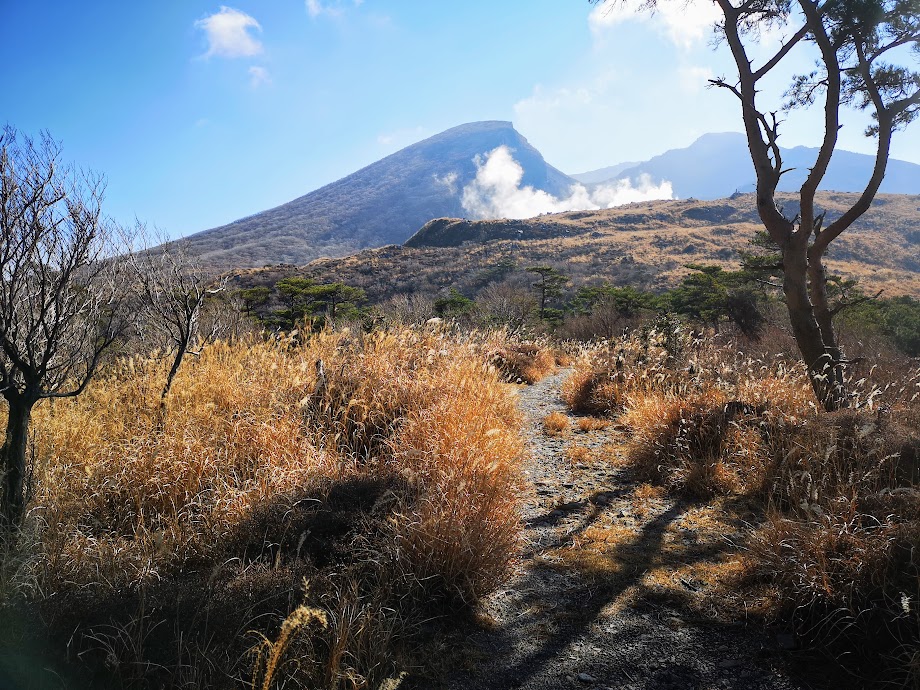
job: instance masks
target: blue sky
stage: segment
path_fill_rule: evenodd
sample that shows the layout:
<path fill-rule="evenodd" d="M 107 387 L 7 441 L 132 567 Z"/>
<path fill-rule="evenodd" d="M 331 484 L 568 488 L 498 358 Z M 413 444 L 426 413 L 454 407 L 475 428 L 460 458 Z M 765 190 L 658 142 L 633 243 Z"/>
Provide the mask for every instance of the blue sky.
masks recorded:
<path fill-rule="evenodd" d="M 67 159 L 104 173 L 108 180 L 106 211 L 127 224 L 136 217 L 175 236 L 193 233 L 278 205 L 343 176 L 413 142 L 463 122 L 487 119 L 510 120 L 551 163 L 566 172 L 580 172 L 629 160 L 644 160 L 667 149 L 686 146 L 704 132 L 738 130 L 738 107 L 729 94 L 704 88 L 708 76 L 732 74 L 727 54 L 708 45 L 711 3 L 669 5 L 655 17 L 599 8 L 583 0 L 469 0 L 458 3 L 424 3 L 405 0 L 230 0 L 230 5 L 194 0 L 109 2 L 105 1 L 0 0 L 0 58 L 4 73 L 0 119 L 31 134 L 45 127 L 64 144 Z M 785 146 L 816 144 L 814 115 L 790 117 L 782 141 Z M 873 143 L 862 136 L 864 117 L 845 119 L 841 147 L 871 153 Z M 893 156 L 920 163 L 920 125 L 895 138 Z M 803 52 L 789 66 L 808 70 L 811 57 Z M 780 36 L 763 36 L 764 55 Z M 782 80 L 771 86 L 779 94 Z"/>

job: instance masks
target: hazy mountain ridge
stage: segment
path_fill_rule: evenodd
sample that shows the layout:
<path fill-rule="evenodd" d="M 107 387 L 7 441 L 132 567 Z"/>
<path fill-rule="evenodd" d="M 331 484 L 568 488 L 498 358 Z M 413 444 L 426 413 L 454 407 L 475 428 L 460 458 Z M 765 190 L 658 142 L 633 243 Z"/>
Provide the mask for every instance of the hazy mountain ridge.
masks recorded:
<path fill-rule="evenodd" d="M 741 133 L 727 132 L 705 134 L 688 147 L 669 150 L 644 162 L 625 167 L 621 165 L 590 172 L 576 174 L 571 177 L 586 183 L 599 184 L 616 180 L 635 180 L 646 174 L 656 183 L 666 180 L 671 182 L 676 198 L 716 199 L 728 196 L 736 191 L 746 192 L 753 191 L 756 179 L 745 136 Z M 854 192 L 862 190 L 871 175 L 875 157 L 838 149 L 835 153 L 820 189 L 824 191 Z M 880 193 L 920 194 L 920 165 L 893 158 L 889 160 L 885 178 L 880 189 Z M 817 149 L 799 146 L 789 149 L 781 148 L 784 168 L 795 168 L 782 177 L 778 190 L 790 193 L 799 189 L 817 155 Z M 617 170 L 610 178 L 597 179 L 605 170 Z"/>
<path fill-rule="evenodd" d="M 619 174 L 625 170 L 632 168 L 641 164 L 638 160 L 637 161 L 623 162 L 612 166 L 608 166 L 603 168 L 582 173 L 570 174 L 570 177 L 584 184 L 595 184 L 604 182 L 609 180 L 616 179 Z"/>
<path fill-rule="evenodd" d="M 539 152 L 507 122 L 489 121 L 461 125 L 405 148 L 337 181 L 280 206 L 189 237 L 190 250 L 208 265 L 227 267 L 252 267 L 275 263 L 302 264 L 322 256 L 342 256 L 366 248 L 403 242 L 434 216 L 464 215 L 460 195 L 463 186 L 475 177 L 477 170 L 475 159 L 500 146 L 507 146 L 524 169 L 523 184 L 556 195 L 564 193 L 576 182 L 546 163 Z"/>

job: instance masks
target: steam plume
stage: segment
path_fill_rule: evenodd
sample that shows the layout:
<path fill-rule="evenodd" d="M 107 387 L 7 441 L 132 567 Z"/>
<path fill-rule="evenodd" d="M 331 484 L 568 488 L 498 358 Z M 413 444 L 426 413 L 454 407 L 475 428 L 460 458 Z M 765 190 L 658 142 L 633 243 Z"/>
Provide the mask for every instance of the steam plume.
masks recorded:
<path fill-rule="evenodd" d="M 477 167 L 476 177 L 462 189 L 461 204 L 470 217 L 478 219 L 505 218 L 530 218 L 541 214 L 575 210 L 593 210 L 612 207 L 636 201 L 673 198 L 673 190 L 670 182 L 666 180 L 656 186 L 648 175 L 643 175 L 634 183 L 627 179 L 596 187 L 589 191 L 583 184 L 576 184 L 570 187 L 568 197 L 556 197 L 549 193 L 529 186 L 521 186 L 524 172 L 522 167 L 514 158 L 509 148 L 503 144 L 482 157 L 478 156 L 474 159 Z"/>

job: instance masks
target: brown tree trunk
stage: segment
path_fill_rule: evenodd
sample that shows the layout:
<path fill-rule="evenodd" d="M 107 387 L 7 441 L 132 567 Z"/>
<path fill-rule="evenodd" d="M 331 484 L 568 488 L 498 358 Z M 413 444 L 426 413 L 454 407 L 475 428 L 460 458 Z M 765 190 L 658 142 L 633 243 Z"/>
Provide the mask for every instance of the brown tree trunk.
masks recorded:
<path fill-rule="evenodd" d="M 832 387 L 830 400 L 825 402 L 825 408 L 829 410 L 839 409 L 846 406 L 846 392 L 843 365 L 843 355 L 833 325 L 833 312 L 828 304 L 826 270 L 823 264 L 822 257 L 814 252 L 809 252 L 809 289 L 815 317 L 821 332 L 825 348 L 829 358 L 829 368 L 827 372 L 829 379 L 828 384 Z"/>
<path fill-rule="evenodd" d="M 182 363 L 189 346 L 190 339 L 185 337 L 179 345 L 171 367 L 168 373 L 167 379 L 161 394 L 161 407 L 164 407 L 166 398 L 170 390 L 175 377 Z"/>
<path fill-rule="evenodd" d="M 0 467 L 2 467 L 2 493 L 0 493 L 0 509 L 3 524 L 8 527 L 15 528 L 21 524 L 25 510 L 25 496 L 24 489 L 25 465 L 29 427 L 32 409 L 38 398 L 21 394 L 7 396 L 8 406 L 8 417 L 4 442 L 0 452 Z"/>
<path fill-rule="evenodd" d="M 797 345 L 807 366 L 810 379 L 816 397 L 826 411 L 833 411 L 845 406 L 846 401 L 841 364 L 826 303 L 826 296 L 822 282 L 817 288 L 824 296 L 824 310 L 827 315 L 826 331 L 820 324 L 810 294 L 809 283 L 814 284 L 814 272 L 817 268 L 810 266 L 806 250 L 791 241 L 783 255 L 784 277 L 783 286 L 792 329 Z M 830 335 L 831 343 L 825 342 L 825 332 Z M 819 262 L 817 270 L 823 270 Z"/>

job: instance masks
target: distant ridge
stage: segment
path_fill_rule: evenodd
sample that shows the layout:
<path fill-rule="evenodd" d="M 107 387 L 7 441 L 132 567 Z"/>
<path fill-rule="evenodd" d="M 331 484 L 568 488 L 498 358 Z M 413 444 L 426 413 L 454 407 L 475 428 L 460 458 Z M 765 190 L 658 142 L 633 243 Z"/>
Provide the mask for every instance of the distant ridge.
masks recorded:
<path fill-rule="evenodd" d="M 670 150 L 639 164 L 624 164 L 587 173 L 576 174 L 571 176 L 585 183 L 596 184 L 625 179 L 636 180 L 646 174 L 655 185 L 665 180 L 671 182 L 675 196 L 679 198 L 715 199 L 727 197 L 736 191 L 748 192 L 754 189 L 755 176 L 745 136 L 735 132 L 704 134 L 688 147 Z M 820 189 L 828 191 L 849 192 L 861 191 L 870 177 L 875 157 L 843 150 L 836 150 Z M 892 157 L 879 193 L 920 194 L 920 165 L 900 160 Z M 781 148 L 784 168 L 795 168 L 781 178 L 779 191 L 792 192 L 800 188 L 817 154 L 817 149 L 800 146 L 789 149 Z M 605 179 L 598 179 L 607 170 L 617 171 Z"/>
<path fill-rule="evenodd" d="M 402 243 L 432 218 L 465 215 L 460 203 L 460 191 L 476 174 L 474 158 L 503 145 L 512 149 L 516 160 L 524 169 L 523 183 L 559 196 L 567 191 L 575 181 L 546 163 L 541 154 L 506 121 L 484 121 L 460 125 L 403 149 L 335 182 L 280 206 L 189 237 L 190 250 L 207 265 L 218 268 L 253 267 L 279 263 L 302 264 L 319 257 L 339 257 L 367 248 Z"/>
<path fill-rule="evenodd" d="M 569 176 L 584 184 L 595 184 L 614 179 L 623 171 L 632 168 L 641 164 L 641 162 L 625 162 L 599 169 L 582 173 L 572 174 Z"/>

